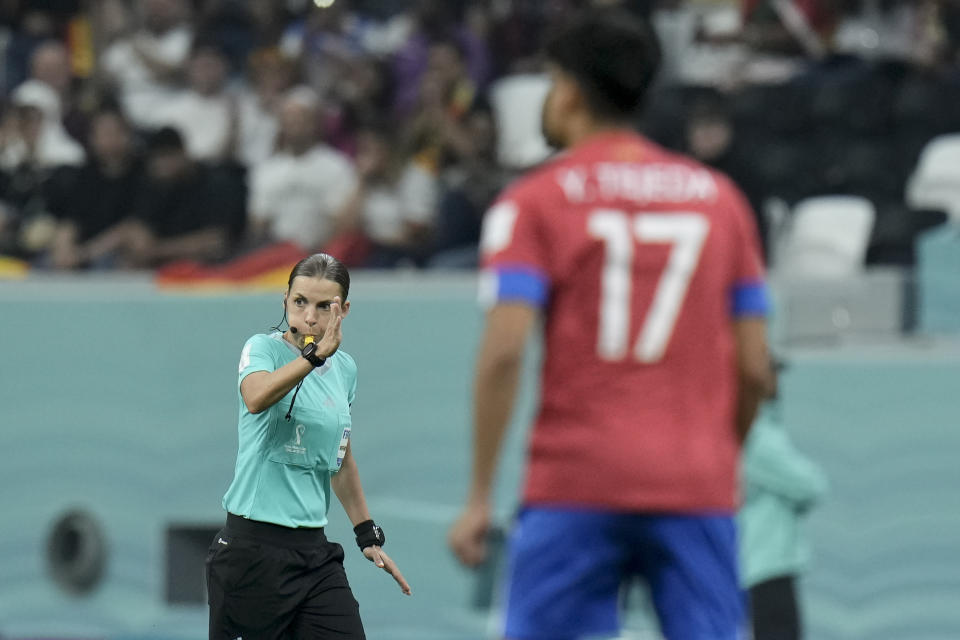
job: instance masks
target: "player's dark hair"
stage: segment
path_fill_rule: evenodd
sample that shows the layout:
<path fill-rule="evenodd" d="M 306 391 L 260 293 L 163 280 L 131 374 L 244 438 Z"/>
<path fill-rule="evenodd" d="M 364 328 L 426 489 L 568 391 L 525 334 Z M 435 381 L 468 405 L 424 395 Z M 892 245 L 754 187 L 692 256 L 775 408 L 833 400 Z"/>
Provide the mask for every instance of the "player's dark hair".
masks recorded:
<path fill-rule="evenodd" d="M 599 118 L 620 121 L 628 120 L 637 115 L 660 65 L 661 53 L 659 42 L 651 26 L 644 20 L 623 10 L 606 9 L 586 12 L 554 35 L 546 44 L 545 51 L 547 59 L 575 78 L 584 94 L 591 112 Z"/>
<path fill-rule="evenodd" d="M 301 260 L 293 267 L 288 280 L 288 292 L 294 279 L 299 276 L 317 277 L 335 282 L 340 286 L 344 302 L 349 294 L 350 278 L 348 270 L 337 258 L 325 253 L 316 253 Z"/>

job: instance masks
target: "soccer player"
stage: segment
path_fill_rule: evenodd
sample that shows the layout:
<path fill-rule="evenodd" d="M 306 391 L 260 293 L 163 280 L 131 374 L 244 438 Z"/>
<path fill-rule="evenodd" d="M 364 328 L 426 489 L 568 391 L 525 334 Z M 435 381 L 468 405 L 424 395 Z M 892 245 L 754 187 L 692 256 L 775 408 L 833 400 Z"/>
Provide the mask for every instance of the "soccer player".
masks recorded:
<path fill-rule="evenodd" d="M 543 129 L 550 143 L 567 151 L 506 190 L 485 217 L 481 246 L 484 270 L 481 291 L 490 301 L 475 377 L 473 468 L 467 505 L 448 535 L 451 548 L 466 566 L 483 562 L 490 523 L 490 492 L 498 455 L 515 396 L 524 346 L 532 329 L 542 317 L 545 346 L 538 413 L 530 440 L 522 506 L 510 538 L 504 634 L 514 640 L 593 638 L 618 632 L 618 589 L 634 575 L 647 579 L 663 633 L 670 640 L 734 640 L 743 629 L 745 615 L 738 582 L 734 517 L 738 452 L 768 380 L 765 320 L 768 305 L 758 239 L 747 203 L 728 179 L 683 156 L 666 151 L 633 132 L 630 125 L 658 67 L 659 48 L 649 26 L 623 13 L 591 13 L 556 35 L 547 48 L 552 84 L 543 109 Z"/>

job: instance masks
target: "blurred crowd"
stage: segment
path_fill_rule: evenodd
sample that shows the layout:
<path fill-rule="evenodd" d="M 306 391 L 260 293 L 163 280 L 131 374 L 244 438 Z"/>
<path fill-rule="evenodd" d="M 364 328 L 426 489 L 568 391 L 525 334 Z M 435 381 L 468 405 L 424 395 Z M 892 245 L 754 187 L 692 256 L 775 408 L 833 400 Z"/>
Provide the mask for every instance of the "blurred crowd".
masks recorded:
<path fill-rule="evenodd" d="M 143 269 L 185 260 L 219 264 L 278 243 L 334 253 L 352 267 L 475 267 L 481 216 L 503 185 L 549 154 L 538 134 L 538 106 L 546 86 L 539 48 L 554 27 L 594 0 L 0 0 L 0 253 L 45 269 Z M 630 0 L 620 3 L 651 18 L 662 38 L 666 64 L 639 127 L 660 143 L 688 152 L 728 173 L 740 183 L 757 210 L 762 227 L 771 196 L 793 201 L 820 192 L 862 192 L 892 211 L 878 228 L 892 245 L 879 259 L 907 264 L 916 215 L 903 227 L 903 184 L 925 141 L 941 133 L 960 130 L 958 55 L 960 0 L 822 0 Z"/>

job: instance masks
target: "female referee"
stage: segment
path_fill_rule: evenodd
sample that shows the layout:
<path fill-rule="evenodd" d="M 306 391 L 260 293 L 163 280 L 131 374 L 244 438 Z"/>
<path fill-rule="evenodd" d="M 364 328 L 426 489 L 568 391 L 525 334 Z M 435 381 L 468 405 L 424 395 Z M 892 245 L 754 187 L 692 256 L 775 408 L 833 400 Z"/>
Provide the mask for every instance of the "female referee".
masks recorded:
<path fill-rule="evenodd" d="M 341 262 L 326 254 L 316 254 L 300 261 L 292 270 L 283 299 L 288 331 L 253 335 L 244 346 L 239 363 L 239 447 L 234 478 L 222 502 L 228 513 L 226 524 L 213 541 L 206 560 L 211 640 L 335 639 L 356 640 L 365 638 L 360 615 L 343 567 L 344 549 L 324 536 L 332 488 L 354 526 L 356 540 L 365 557 L 390 574 L 408 596 L 412 590 L 391 558 L 382 549 L 384 534 L 370 517 L 350 444 L 351 419 L 350 408 L 355 395 L 357 369 L 354 360 L 340 349 L 342 320 L 348 313 L 349 274 Z"/>

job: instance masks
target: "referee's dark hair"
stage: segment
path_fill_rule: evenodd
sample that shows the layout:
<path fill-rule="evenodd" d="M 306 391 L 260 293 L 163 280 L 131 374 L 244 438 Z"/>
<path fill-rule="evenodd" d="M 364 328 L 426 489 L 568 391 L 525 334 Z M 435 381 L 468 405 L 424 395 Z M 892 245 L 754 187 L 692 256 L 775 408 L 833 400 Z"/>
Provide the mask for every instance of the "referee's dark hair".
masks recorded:
<path fill-rule="evenodd" d="M 638 114 L 660 65 L 661 51 L 657 36 L 648 22 L 621 9 L 602 9 L 589 11 L 580 15 L 548 41 L 545 48 L 546 58 L 574 78 L 583 92 L 589 108 L 597 118 L 616 121 L 628 121 Z"/>
<path fill-rule="evenodd" d="M 299 276 L 317 277 L 335 282 L 340 286 L 343 296 L 343 301 L 346 301 L 349 292 L 350 282 L 349 272 L 343 263 L 336 258 L 326 253 L 317 253 L 300 260 L 293 268 L 288 279 L 288 292 L 294 279 Z"/>

